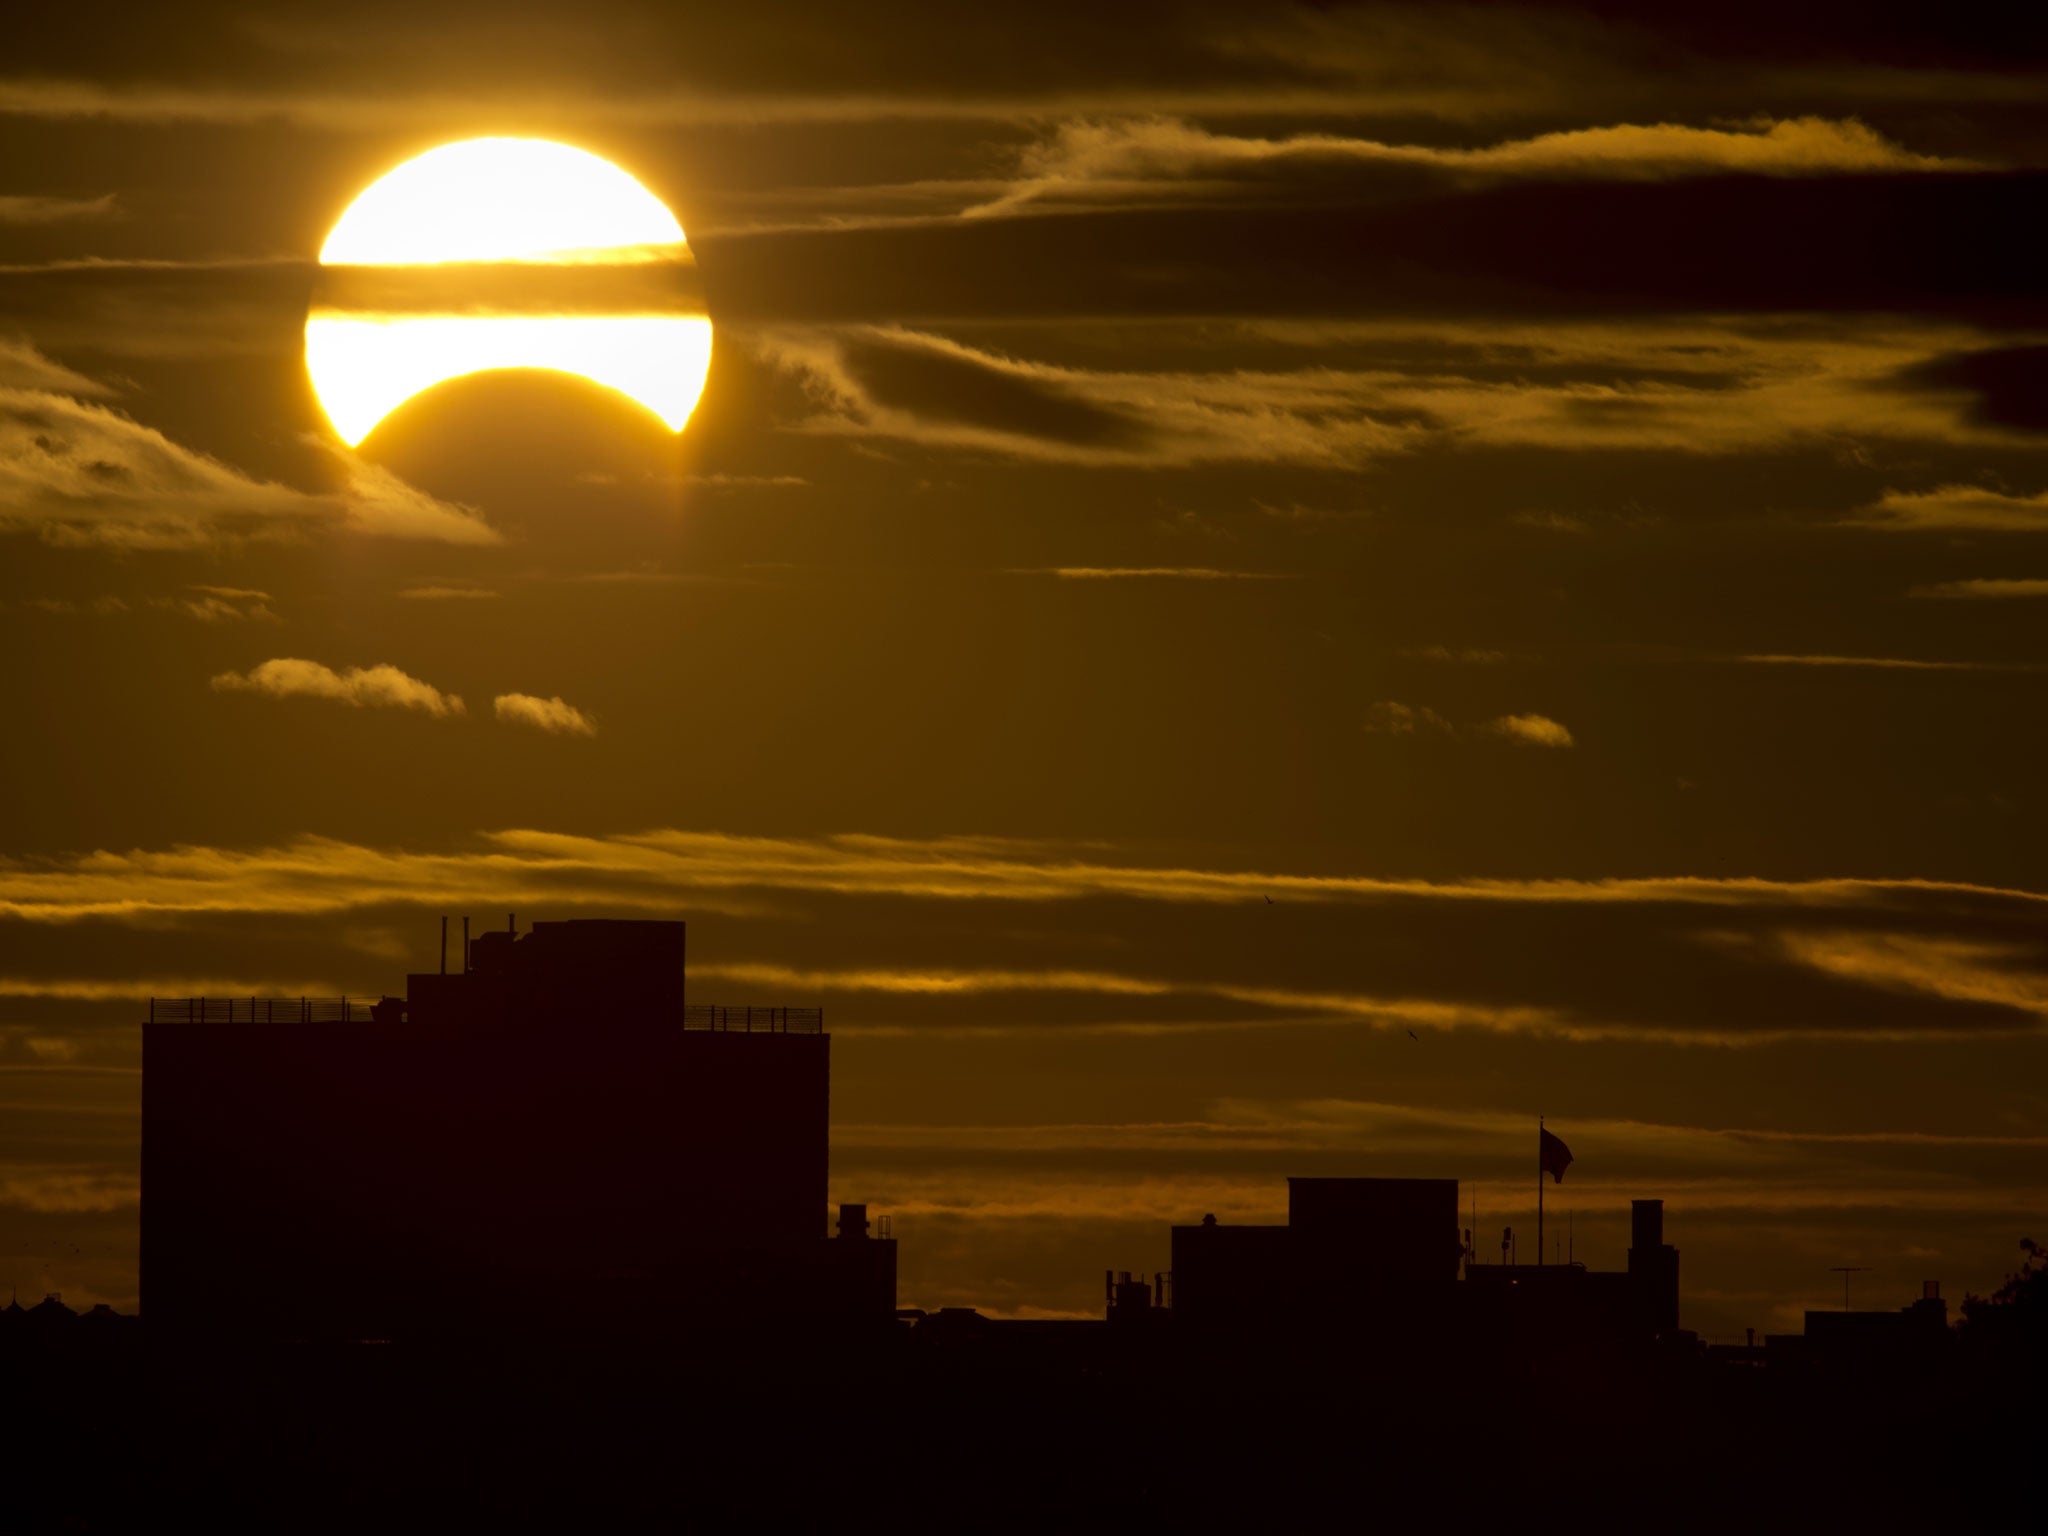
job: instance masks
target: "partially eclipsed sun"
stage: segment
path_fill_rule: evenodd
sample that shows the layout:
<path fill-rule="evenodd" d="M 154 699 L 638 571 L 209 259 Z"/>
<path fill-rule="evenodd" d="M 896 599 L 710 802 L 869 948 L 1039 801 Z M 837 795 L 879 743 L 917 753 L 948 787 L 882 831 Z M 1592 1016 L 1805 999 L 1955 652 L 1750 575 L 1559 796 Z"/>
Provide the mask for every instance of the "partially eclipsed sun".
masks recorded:
<path fill-rule="evenodd" d="M 548 141 L 490 138 L 442 146 L 396 168 L 362 194 L 341 217 L 321 251 L 322 275 L 306 331 L 306 360 L 315 391 L 338 433 L 353 447 L 410 397 L 447 379 L 492 369 L 537 368 L 571 373 L 624 393 L 681 432 L 703 391 L 710 359 L 711 331 L 683 230 L 667 208 L 628 174 L 592 154 Z"/>

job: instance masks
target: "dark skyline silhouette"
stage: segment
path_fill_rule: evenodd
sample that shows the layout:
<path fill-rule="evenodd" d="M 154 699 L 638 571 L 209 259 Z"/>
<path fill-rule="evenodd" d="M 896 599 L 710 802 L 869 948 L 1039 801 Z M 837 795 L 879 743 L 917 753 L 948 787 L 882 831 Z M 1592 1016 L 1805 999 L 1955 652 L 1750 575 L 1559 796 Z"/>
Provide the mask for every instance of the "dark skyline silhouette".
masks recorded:
<path fill-rule="evenodd" d="M 375 1000 L 159 998 L 145 1027 L 144 1314 L 80 1313 L 57 1296 L 0 1310 L 0 1370 L 99 1428 L 89 1444 L 116 1469 L 96 1471 L 76 1434 L 36 1432 L 42 1462 L 13 1492 L 25 1519 L 132 1523 L 200 1488 L 235 1521 L 346 1525 L 390 1500 L 526 1522 L 656 1511 L 814 1519 L 843 1504 L 843 1471 L 911 1432 L 931 1460 L 912 1508 L 919 1522 L 1033 1524 L 1060 1508 L 1243 1520 L 1262 1508 L 1308 1509 L 1367 1479 L 1386 1510 L 1415 1508 L 1438 1479 L 1501 1491 L 1539 1464 L 1490 1398 L 1537 1405 L 1538 1432 L 1594 1436 L 1621 1504 L 1743 1447 L 1758 1491 L 1891 1511 L 1969 1507 L 2015 1487 L 2038 1421 L 2038 1392 L 1989 1427 L 1957 1412 L 2031 1386 L 2045 1345 L 2036 1246 L 1998 1294 L 1968 1300 L 1954 1329 L 1936 1280 L 1899 1309 L 1812 1311 L 1802 1331 L 1711 1347 L 1684 1326 L 1679 1261 L 1659 1198 L 1632 1201 L 1627 1269 L 1485 1261 L 1453 1180 L 1352 1175 L 1288 1178 L 1286 1223 L 1242 1226 L 1209 1215 L 1172 1229 L 1170 1271 L 1107 1271 L 1095 1319 L 1001 1319 L 968 1307 L 899 1308 L 894 1222 L 847 1201 L 824 1231 L 830 1040 L 815 1009 L 692 1001 L 683 922 L 582 919 L 501 929 L 462 937 L 453 968 L 408 976 L 406 994 Z M 828 1406 L 831 1448 L 816 1476 L 770 1476 L 790 1414 Z M 595 1481 L 581 1470 L 632 1446 L 674 1441 L 699 1453 L 687 1483 L 637 1452 Z M 1886 1425 L 1903 1413 L 1933 1457 L 1878 1475 Z M 1073 1442 L 1061 1425 L 1116 1403 L 1139 1405 L 1113 1432 Z M 1535 1149 L 1539 1176 L 1557 1183 L 1574 1157 L 1546 1126 Z M 1719 1484 L 1694 1499 L 1695 1516 L 1740 1509 L 1744 1495 Z M 1012 1466 L 1023 1485 L 1000 1496 L 976 1465 L 993 1456 Z M 548 1464 L 494 1481 L 545 1444 Z"/>
<path fill-rule="evenodd" d="M 842 1202 L 828 1237 L 830 1040 L 818 1008 L 691 1001 L 684 921 L 584 918 L 519 924 L 509 913 L 502 928 L 475 931 L 463 916 L 450 969 L 450 918 L 441 918 L 440 966 L 379 999 L 151 998 L 144 1034 L 144 1306 L 155 1340 L 199 1352 L 275 1345 L 428 1348 L 564 1330 L 602 1354 L 605 1338 L 703 1337 L 734 1327 L 864 1349 L 893 1334 L 899 1348 L 1062 1327 L 1069 1351 L 1101 1350 L 1131 1331 L 1180 1357 L 1268 1352 L 1306 1380 L 1328 1370 L 1331 1341 L 1415 1368 L 1444 1351 L 1568 1369 L 1621 1363 L 1878 1370 L 1911 1353 L 1937 1358 L 1948 1326 L 1938 1279 L 1899 1312 L 1850 1311 L 1828 1312 L 1808 1311 L 1806 1331 L 1713 1350 L 1681 1325 L 1679 1249 L 1665 1241 L 1663 1199 L 1633 1199 L 1625 1270 L 1590 1270 L 1574 1255 L 1547 1263 L 1539 1227 L 1535 1262 L 1519 1262 L 1511 1228 L 1489 1263 L 1454 1178 L 1288 1177 L 1286 1222 L 1251 1226 L 1204 1217 L 1172 1228 L 1170 1268 L 1151 1275 L 1109 1271 L 1096 1323 L 1029 1324 L 986 1318 L 975 1308 L 898 1308 L 893 1220 L 876 1235 L 867 1202 Z M 1539 1119 L 1536 1186 L 1562 1183 L 1574 1153 Z M 53 1294 L 36 1314 L 74 1316 Z M 541 1299 L 574 1299 L 574 1308 L 550 1314 Z"/>
<path fill-rule="evenodd" d="M 2048 647 L 2048 294 L 2034 230 L 2048 175 L 2048 27 L 2008 6 L 1602 0 L 1045 0 L 1036 6 L 476 0 L 21 0 L 0 64 L 0 1281 L 36 1315 L 28 1465 L 144 1467 L 204 1524 L 556 1528 L 853 1524 L 1049 1529 L 1532 1522 L 1718 1524 L 1902 1523 L 1875 1490 L 1916 1482 L 1943 1531 L 2007 1464 L 2048 1204 Z M 105 1506 L 45 1505 L 43 1524 L 133 1525 L 142 1484 Z"/>
<path fill-rule="evenodd" d="M 576 1295 L 583 1317 L 692 1310 L 891 1315 L 897 1304 L 895 1242 L 876 1242 L 858 1269 L 820 1238 L 828 1202 L 830 1038 L 818 1007 L 691 1001 L 684 921 L 616 918 L 533 921 L 441 918 L 438 969 L 408 975 L 402 996 L 150 998 L 144 1027 L 143 1294 L 160 1336 L 225 1326 L 279 1338 L 387 1338 L 414 1327 L 492 1329 L 544 1296 Z M 1494 1254 L 1456 1178 L 1288 1177 L 1285 1224 L 1175 1224 L 1152 1303 L 1190 1330 L 1257 1331 L 1337 1273 L 1370 1310 L 1390 1305 L 1449 1317 L 1448 1280 L 1461 1279 L 1467 1308 L 1520 1308 L 1646 1339 L 1678 1337 L 1678 1251 L 1663 1241 L 1661 1199 L 1630 1201 L 1626 1270 L 1604 1275 L 1577 1261 L 1577 1205 L 1568 1209 L 1572 1254 L 1549 1251 L 1539 1198 L 1576 1160 L 1564 1140 L 1538 1121 L 1535 1178 L 1539 1199 L 1535 1247 L 1526 1260 L 1510 1226 Z M 869 1233 L 865 1201 L 839 1206 L 838 1237 Z M 1744 1339 L 1793 1334 L 1750 1323 Z"/>

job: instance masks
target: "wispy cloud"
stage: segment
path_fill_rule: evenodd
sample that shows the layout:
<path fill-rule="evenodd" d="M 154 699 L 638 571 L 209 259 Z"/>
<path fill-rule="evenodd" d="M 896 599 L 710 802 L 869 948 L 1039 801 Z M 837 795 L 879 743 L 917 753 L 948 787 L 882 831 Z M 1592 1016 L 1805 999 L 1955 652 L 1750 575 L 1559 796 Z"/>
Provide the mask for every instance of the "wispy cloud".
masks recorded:
<path fill-rule="evenodd" d="M 64 366 L 24 342 L 0 339 L 0 392 L 18 391 L 52 393 L 95 399 L 111 397 L 116 392 L 111 386 Z"/>
<path fill-rule="evenodd" d="M 1570 731 L 1559 722 L 1541 714 L 1527 713 L 1504 715 L 1473 726 L 1461 726 L 1433 709 L 1394 701 L 1379 701 L 1367 708 L 1363 728 L 1369 732 L 1397 736 L 1492 736 L 1524 745 L 1552 748 L 1567 748 L 1576 744 Z"/>
<path fill-rule="evenodd" d="M 1915 588 L 1909 595 L 1924 598 L 1962 600 L 1989 600 L 2028 599 L 2048 596 L 2048 578 L 1978 578 L 1949 581 Z"/>
<path fill-rule="evenodd" d="M 1291 573 L 1262 572 L 1201 567 L 1082 567 L 1016 568 L 1011 573 L 1022 575 L 1046 575 L 1068 580 L 1143 580 L 1156 579 L 1212 581 L 1251 580 L 1256 581 L 1294 579 Z"/>
<path fill-rule="evenodd" d="M 1665 322 L 1441 326 L 1427 333 L 1397 322 L 1247 324 L 1227 332 L 1231 343 L 1276 342 L 1301 354 L 1293 367 L 1108 368 L 1035 360 L 904 327 L 872 325 L 771 326 L 741 331 L 739 341 L 804 385 L 813 410 L 799 425 L 809 433 L 910 442 L 963 453 L 1103 467 L 1249 462 L 1350 469 L 1435 448 L 1647 451 L 1706 457 L 1837 441 L 1846 434 L 1946 444 L 2008 442 L 2007 429 L 1977 423 L 1951 390 L 1898 387 L 1899 378 L 1928 359 L 1983 344 L 1980 332 L 1948 323 L 1894 323 L 1823 337 L 1762 325 Z M 1940 516 L 1986 516 L 1942 492 L 1940 505 L 1892 498 L 1846 522 L 1905 528 Z M 2039 505 L 2001 508 L 2009 524 L 2048 517 Z"/>
<path fill-rule="evenodd" d="M 136 1174 L 89 1166 L 53 1166 L 46 1164 L 0 1164 L 0 1209 L 22 1210 L 39 1214 L 105 1213 L 139 1206 L 140 1184 Z"/>
<path fill-rule="evenodd" d="M 834 1127 L 834 1148 L 944 1149 L 961 1152 L 1048 1153 L 1095 1150 L 1153 1152 L 1280 1151 L 1322 1148 L 1456 1154 L 1490 1161 L 1498 1154 L 1520 1155 L 1530 1129 L 1525 1114 L 1340 1098 L 1273 1100 L 1228 1097 L 1203 1105 L 1201 1118 L 1174 1122 L 1009 1124 L 1003 1125 L 855 1124 Z M 1571 1121 L 1572 1135 L 1628 1167 L 1673 1155 L 1761 1172 L 1763 1160 L 1793 1157 L 1808 1148 L 1850 1147 L 2048 1149 L 2048 1134 L 1942 1133 L 1903 1129 L 1849 1130 L 1715 1126 L 1581 1115 Z"/>
<path fill-rule="evenodd" d="M 494 701 L 494 713 L 501 722 L 523 725 L 556 735 L 594 736 L 597 732 L 596 722 L 588 715 L 557 696 L 545 698 L 522 693 L 498 695 Z"/>
<path fill-rule="evenodd" d="M 103 594 L 93 598 L 56 598 L 48 597 L 21 599 L 11 604 L 0 603 L 0 609 L 64 616 L 113 617 L 134 611 L 128 600 L 116 594 Z"/>
<path fill-rule="evenodd" d="M 1542 715 L 1530 713 L 1501 716 L 1489 722 L 1484 729 L 1522 744 L 1548 748 L 1568 748 L 1576 745 L 1572 733 L 1558 721 Z"/>
<path fill-rule="evenodd" d="M 1662 180 L 1701 175 L 1803 176 L 1972 169 L 1972 162 L 1914 153 L 1858 122 L 1804 116 L 1734 128 L 1700 128 L 1675 123 L 1623 124 L 1560 131 L 1473 148 L 1401 143 L 1317 133 L 1272 139 L 1219 134 L 1180 119 L 1158 118 L 1063 123 L 1049 139 L 1023 152 L 1016 181 L 1002 196 L 967 210 L 969 217 L 985 217 L 1041 204 L 1245 196 L 1260 181 L 1327 188 L 1332 172 L 1426 171 L 1470 181 L 1529 177 L 1613 180 Z"/>
<path fill-rule="evenodd" d="M 449 601 L 493 599 L 500 595 L 497 591 L 482 587 L 439 584 L 428 584 L 404 588 L 398 594 L 401 598 L 425 601 Z"/>
<path fill-rule="evenodd" d="M 188 589 L 192 596 L 156 600 L 160 604 L 189 617 L 212 623 L 238 621 L 278 622 L 278 616 L 270 606 L 272 599 L 266 591 L 209 585 L 194 585 Z"/>
<path fill-rule="evenodd" d="M 1498 650 L 1470 647 L 1450 647 L 1440 644 L 1404 648 L 1398 653 L 1407 658 L 1449 663 L 1480 665 L 1496 665 L 1508 660 L 1507 653 Z"/>
<path fill-rule="evenodd" d="M 1457 729 L 1448 719 L 1427 706 L 1415 706 L 1397 701 L 1378 701 L 1369 706 L 1365 713 L 1364 728 L 1370 732 L 1400 736 L 1419 735 L 1453 735 Z"/>
<path fill-rule="evenodd" d="M 386 850 L 320 838 L 249 850 L 193 846 L 123 853 L 102 852 L 64 861 L 0 861 L 0 914 L 50 922 L 160 910 L 315 913 L 396 902 L 431 906 L 487 898 L 500 888 L 525 900 L 623 905 L 634 910 L 672 910 L 677 892 L 709 893 L 749 888 L 972 901 L 1063 901 L 1105 896 L 1164 903 L 1256 903 L 1264 896 L 1321 904 L 1402 899 L 1478 904 L 1615 905 L 1881 911 L 1898 904 L 1943 897 L 2048 906 L 2048 893 L 1955 881 L 1858 878 L 1777 879 L 1688 876 L 1593 879 L 1409 879 L 1103 862 L 1070 845 L 972 837 L 915 840 L 852 834 L 813 838 L 746 837 L 673 829 L 599 837 L 531 829 L 484 833 L 482 849 L 464 852 Z"/>
<path fill-rule="evenodd" d="M 805 477 L 786 474 L 753 474 L 722 472 L 704 474 L 691 474 L 684 477 L 685 483 L 713 490 L 769 489 L 790 489 L 807 487 L 810 483 Z"/>
<path fill-rule="evenodd" d="M 298 658 L 277 658 L 265 662 L 245 673 L 224 672 L 210 680 L 214 690 L 255 692 L 274 697 L 308 697 L 326 699 L 356 707 L 380 707 L 416 710 L 442 718 L 465 713 L 461 697 L 443 692 L 389 664 L 336 671 L 320 663 Z"/>
<path fill-rule="evenodd" d="M 56 615 L 108 618 L 143 612 L 169 613 L 209 623 L 238 621 L 279 622 L 269 594 L 260 590 L 193 584 L 177 595 L 162 595 L 132 600 L 114 593 L 90 598 L 37 598 L 21 600 L 12 606 L 20 610 Z"/>
<path fill-rule="evenodd" d="M 1915 672 L 2022 672 L 2041 670 L 2041 664 L 2033 663 L 1917 659 L 1911 658 L 1800 653 L 1782 654 L 1762 653 L 1742 655 L 1734 659 L 1742 663 L 1767 666 L 1836 669 L 1866 669 Z"/>
<path fill-rule="evenodd" d="M 1976 486 L 1952 484 L 1921 492 L 1887 491 L 1878 502 L 1847 520 L 1854 524 L 1905 531 L 1926 530 L 1974 530 L 1992 532 L 2024 532 L 2048 529 L 2048 492 L 2025 497 Z"/>
<path fill-rule="evenodd" d="M 974 221 L 1010 216 L 1161 205 L 1348 201 L 1386 189 L 1413 191 L 1425 186 L 1482 188 L 1516 180 L 1600 182 L 1666 181 L 1698 176 L 1808 177 L 1965 171 L 1980 168 L 1972 159 L 1917 153 L 1854 120 L 1807 116 L 1705 128 L 1674 122 L 1606 124 L 1475 146 L 1403 142 L 1321 131 L 1268 138 L 1222 133 L 1180 117 L 1128 110 L 1110 114 L 1074 115 L 1019 152 L 1006 173 L 956 180 L 933 179 L 858 187 L 826 185 L 756 191 L 739 202 L 765 216 L 735 226 L 758 231 L 813 227 L 877 227 L 958 218 Z"/>
<path fill-rule="evenodd" d="M 883 1034 L 938 1028 L 997 1036 L 1057 1027 L 1105 1038 L 1338 1028 L 1738 1047 L 1785 1039 L 1871 1041 L 2037 1033 L 2048 1019 L 2048 989 L 2030 938 L 2048 894 L 1922 881 L 1714 878 L 1420 880 L 1116 862 L 1094 847 L 985 838 L 747 838 L 673 830 L 605 838 L 511 829 L 454 850 L 383 849 L 313 838 L 256 849 L 187 847 L 0 862 L 0 928 L 12 925 L 19 951 L 0 993 L 87 1005 L 164 990 L 145 960 L 126 978 L 86 966 L 71 935 L 33 942 L 21 926 L 100 922 L 232 932 L 225 976 L 249 949 L 248 921 L 293 928 L 317 917 L 489 908 L 617 915 L 724 912 L 736 917 L 739 937 L 699 971 L 707 982 L 833 998 L 842 1026 Z M 1754 1002 L 1731 1017 L 1719 988 L 1703 1002 L 1694 981 L 1748 976 Z M 423 707 L 399 675 L 367 702 Z M 1497 946 L 1501 962 L 1476 973 L 1461 959 L 1474 946 Z M 1024 944 L 1003 907 L 1035 905 Z M 1278 949 L 1242 942 L 1258 931 L 1303 937 Z M 347 675 L 314 676 L 320 697 L 352 687 Z M 1578 952 L 1630 957 L 1590 968 L 1568 960 Z M 232 991 L 273 990 L 244 975 Z M 315 962 L 360 964 L 356 951 Z"/>
<path fill-rule="evenodd" d="M 887 438 L 964 451 L 1051 462 L 1105 466 L 1244 461 L 1352 465 L 1404 448 L 1419 434 L 1412 422 L 1379 419 L 1359 381 L 1329 370 L 1261 374 L 1118 372 L 1077 369 L 1012 357 L 963 345 L 946 337 L 889 326 L 763 328 L 748 338 L 768 361 L 802 381 L 816 409 L 802 428 L 827 435 Z"/>
<path fill-rule="evenodd" d="M 1785 933 L 1777 939 L 1786 954 L 1801 964 L 1864 984 L 1970 1003 L 1990 1004 L 2048 1018 L 2048 982 L 2028 967 L 2032 957 L 2019 946 L 1979 940 L 1846 930 Z"/>
<path fill-rule="evenodd" d="M 0 196 L 0 225 L 40 225 L 115 217 L 120 211 L 113 193 L 94 198 L 70 198 L 54 196 Z"/>
<path fill-rule="evenodd" d="M 773 964 L 717 964 L 697 967 L 698 975 L 748 984 L 821 993 L 863 992 L 926 997 L 1015 992 L 1066 992 L 1117 998 L 1211 998 L 1244 1004 L 1280 1017 L 1335 1020 L 1392 1030 L 1411 1026 L 1584 1036 L 1603 1032 L 1543 1008 L 1459 1003 L 1438 1000 L 1193 980 L 1174 980 L 1098 971 L 1058 970 L 863 969 L 839 971 L 802 970 Z M 1217 1027 L 1150 1024 L 1118 1027 L 1154 1032 L 1180 1027 Z"/>
<path fill-rule="evenodd" d="M 52 543 L 135 549 L 189 548 L 237 538 L 275 538 L 326 525 L 379 536 L 469 544 L 498 543 L 498 535 L 470 510 L 432 497 L 383 468 L 328 446 L 337 489 L 308 491 L 251 477 L 217 459 L 180 446 L 161 433 L 88 398 L 110 392 L 22 346 L 0 349 L 0 528 L 33 532 Z"/>

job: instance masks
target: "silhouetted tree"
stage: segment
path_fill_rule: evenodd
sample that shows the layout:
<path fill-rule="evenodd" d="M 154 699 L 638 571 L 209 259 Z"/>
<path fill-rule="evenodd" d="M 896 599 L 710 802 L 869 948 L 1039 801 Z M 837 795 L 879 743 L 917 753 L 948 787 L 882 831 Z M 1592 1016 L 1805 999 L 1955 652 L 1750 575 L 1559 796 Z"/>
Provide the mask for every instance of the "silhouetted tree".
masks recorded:
<path fill-rule="evenodd" d="M 1957 1329 L 1967 1348 L 1981 1361 L 2036 1371 L 2048 1358 L 2048 1248 L 2027 1237 L 2020 1242 L 2024 1260 L 1990 1296 L 1967 1295 L 1963 1302 Z"/>

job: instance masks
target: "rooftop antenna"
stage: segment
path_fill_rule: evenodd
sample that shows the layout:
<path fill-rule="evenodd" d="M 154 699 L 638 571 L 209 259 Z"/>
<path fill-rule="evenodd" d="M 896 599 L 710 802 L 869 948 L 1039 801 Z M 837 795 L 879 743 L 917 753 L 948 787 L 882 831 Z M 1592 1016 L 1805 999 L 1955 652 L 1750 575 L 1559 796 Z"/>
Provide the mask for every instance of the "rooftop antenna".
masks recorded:
<path fill-rule="evenodd" d="M 1867 1272 L 1868 1266 L 1845 1266 L 1831 1266 L 1831 1272 L 1840 1272 L 1843 1276 L 1843 1309 L 1846 1313 L 1849 1309 L 1849 1295 L 1850 1275 L 1857 1272 Z"/>
<path fill-rule="evenodd" d="M 471 947 L 470 932 L 470 918 L 466 914 L 463 919 L 463 970 L 466 975 L 470 969 L 470 951 Z"/>
<path fill-rule="evenodd" d="M 1575 1208 L 1568 1209 L 1567 1260 L 1567 1264 L 1575 1264 Z"/>
<path fill-rule="evenodd" d="M 512 913 L 508 913 L 508 933 L 515 938 L 517 932 L 515 919 L 516 915 Z"/>
<path fill-rule="evenodd" d="M 440 975 L 447 975 L 448 917 L 444 914 L 441 918 L 440 958 Z"/>

